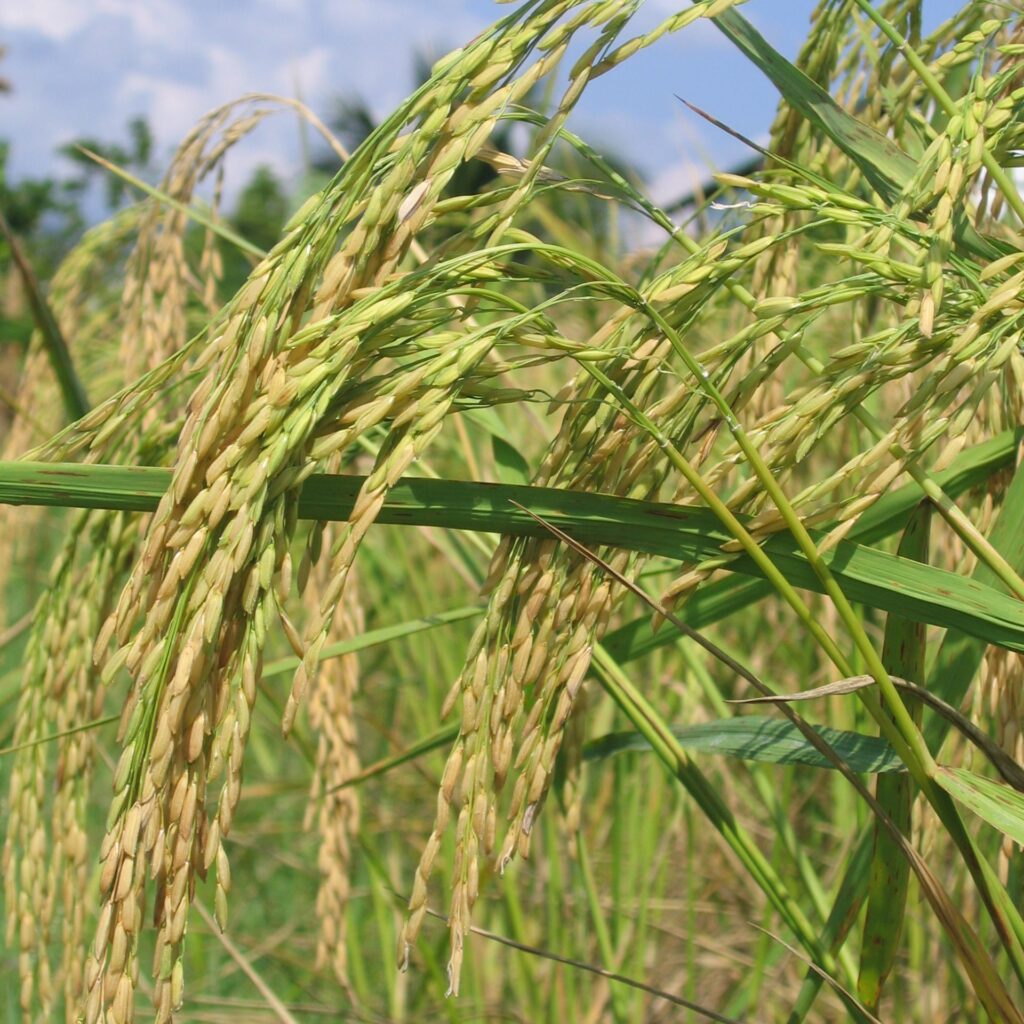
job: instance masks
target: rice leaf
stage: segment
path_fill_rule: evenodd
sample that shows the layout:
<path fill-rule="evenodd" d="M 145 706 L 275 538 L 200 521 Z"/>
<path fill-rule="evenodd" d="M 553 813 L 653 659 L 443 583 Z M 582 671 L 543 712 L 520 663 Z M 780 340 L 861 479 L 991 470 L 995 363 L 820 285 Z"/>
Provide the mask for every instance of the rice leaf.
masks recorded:
<path fill-rule="evenodd" d="M 693 628 L 698 629 L 725 619 L 774 592 L 772 585 L 763 579 L 733 576 L 706 584 L 697 589 L 678 612 L 680 618 Z M 643 615 L 609 633 L 604 642 L 605 649 L 620 663 L 628 662 L 679 640 L 679 633 L 665 629 L 656 630 L 649 615 Z"/>
<path fill-rule="evenodd" d="M 364 632 L 351 638 L 324 646 L 320 656 L 321 661 L 360 651 L 420 632 L 431 630 L 451 623 L 477 617 L 482 614 L 483 608 L 468 606 Z M 294 672 L 300 663 L 300 658 L 292 656 L 269 662 L 263 667 L 262 678 Z"/>
<path fill-rule="evenodd" d="M 499 478 L 503 484 L 522 485 L 528 483 L 532 475 L 529 465 L 523 456 L 507 441 L 496 435 L 492 435 L 492 449 Z"/>
<path fill-rule="evenodd" d="M 878 195 L 892 203 L 916 174 L 916 161 L 882 133 L 846 111 L 821 87 L 774 49 L 738 11 L 729 10 L 713 19 L 719 28 L 773 83 L 786 101 L 853 161 Z M 958 225 L 958 239 L 971 253 L 994 260 L 1007 251 L 1006 246 L 983 237 L 967 222 Z"/>
<path fill-rule="evenodd" d="M 325 796 L 343 789 L 359 785 L 368 780 L 377 777 L 435 750 L 448 746 L 458 734 L 458 725 L 444 727 L 416 742 L 396 754 L 375 762 L 324 793 Z"/>
<path fill-rule="evenodd" d="M 789 104 L 829 138 L 855 162 L 877 193 L 891 202 L 915 173 L 915 162 L 896 145 L 877 130 L 854 117 L 837 104 L 828 93 L 773 48 L 745 17 L 734 10 L 729 10 L 713 19 L 716 25 L 772 82 Z"/>
<path fill-rule="evenodd" d="M 178 201 L 161 189 L 149 184 L 84 146 L 75 147 L 87 157 L 106 170 L 152 198 L 176 210 L 254 259 L 261 259 L 266 255 L 264 251 L 215 218 L 209 216 L 201 210 Z"/>
<path fill-rule="evenodd" d="M 723 546 L 733 541 L 710 511 L 698 507 L 654 503 L 558 489 L 405 478 L 388 493 L 377 521 L 383 524 L 422 525 L 522 536 L 545 536 L 546 528 L 519 503 L 589 546 L 609 545 L 693 563 L 721 557 Z M 959 628 L 983 641 L 1024 652 L 1024 605 L 990 587 L 935 567 L 923 565 L 863 546 L 841 541 L 821 557 L 849 599 L 934 625 Z M 169 472 L 160 468 L 53 463 L 0 462 L 0 503 L 152 511 L 169 483 Z M 365 477 L 324 475 L 312 476 L 303 486 L 299 504 L 299 517 L 321 520 L 347 520 Z M 763 546 L 783 576 L 795 586 L 822 593 L 822 582 L 789 536 L 774 535 Z M 759 576 L 761 571 L 749 557 L 741 556 L 723 566 L 740 574 Z"/>
<path fill-rule="evenodd" d="M 52 311 L 32 266 L 2 212 L 0 210 L 0 231 L 10 250 L 11 257 L 18 272 L 40 336 L 58 382 L 69 418 L 73 420 L 83 416 L 90 410 L 90 403 L 83 383 L 77 371 L 66 340 Z"/>
<path fill-rule="evenodd" d="M 691 627 L 699 629 L 728 617 L 771 594 L 773 589 L 766 581 L 734 576 L 702 585 L 677 613 Z M 1021 430 L 1004 432 L 961 453 L 947 470 L 934 474 L 934 479 L 951 498 L 982 484 L 995 473 L 1012 465 Z M 906 518 L 921 498 L 921 488 L 914 482 L 885 495 L 860 517 L 848 536 L 848 540 L 863 544 L 871 544 L 890 535 L 903 526 Z M 604 646 L 621 664 L 677 641 L 678 635 L 670 630 L 655 630 L 650 616 L 645 615 L 616 629 L 606 636 Z"/>
<path fill-rule="evenodd" d="M 940 765 L 935 781 L 958 801 L 1001 832 L 1019 844 L 1024 845 L 1024 795 L 1004 783 L 989 779 L 964 769 Z"/>
<path fill-rule="evenodd" d="M 669 730 L 684 750 L 714 754 L 769 764 L 798 764 L 819 768 L 834 769 L 834 763 L 816 750 L 791 722 L 774 718 L 744 716 L 691 725 L 673 726 Z M 889 744 L 878 737 L 821 726 L 814 726 L 815 731 L 858 773 L 891 773 L 904 771 L 904 766 Z M 634 731 L 610 733 L 585 744 L 583 755 L 586 760 L 599 760 L 628 751 L 649 751 L 652 747 L 644 736 Z"/>

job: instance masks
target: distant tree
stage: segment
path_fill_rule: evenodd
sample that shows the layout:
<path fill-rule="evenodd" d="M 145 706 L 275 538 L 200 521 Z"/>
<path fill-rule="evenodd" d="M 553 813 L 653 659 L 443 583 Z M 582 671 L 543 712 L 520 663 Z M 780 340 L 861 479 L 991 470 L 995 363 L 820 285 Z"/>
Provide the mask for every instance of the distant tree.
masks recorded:
<path fill-rule="evenodd" d="M 130 186 L 89 159 L 77 147 L 81 145 L 138 175 L 152 176 L 153 137 L 147 121 L 140 117 L 129 122 L 127 143 L 106 143 L 93 138 L 82 138 L 57 150 L 75 164 L 78 173 L 61 179 L 50 176 L 12 178 L 10 174 L 11 143 L 0 139 L 0 205 L 12 230 L 21 240 L 39 278 L 46 280 L 89 222 L 87 194 L 92 183 L 102 186 L 106 206 L 112 211 L 133 197 Z M 5 275 L 9 261 L 5 245 L 0 240 L 0 276 Z"/>
<path fill-rule="evenodd" d="M 68 183 L 49 178 L 22 178 L 13 182 L 9 175 L 10 143 L 0 139 L 0 205 L 11 229 L 29 244 L 44 232 L 62 238 L 81 227 L 81 217 L 75 198 L 75 188 Z"/>
<path fill-rule="evenodd" d="M 134 118 L 128 125 L 127 143 L 107 143 L 91 138 L 84 138 L 57 150 L 75 164 L 77 173 L 65 178 L 48 176 L 11 178 L 10 169 L 11 144 L 0 139 L 0 206 L 11 230 L 19 239 L 37 278 L 45 284 L 91 220 L 99 211 L 91 208 L 87 198 L 91 185 L 101 186 L 105 205 L 110 211 L 133 199 L 132 190 L 123 180 L 100 167 L 76 148 L 80 144 L 138 175 L 152 176 L 153 136 L 145 118 Z M 0 310 L 0 343 L 13 342 L 20 346 L 28 340 L 34 325 L 27 305 L 22 301 L 19 279 L 14 272 L 7 244 L 0 238 L 0 283 L 3 289 L 3 299 Z"/>
<path fill-rule="evenodd" d="M 292 199 L 273 170 L 264 164 L 256 167 L 239 194 L 233 208 L 226 218 L 233 229 L 248 241 L 266 250 L 271 249 L 280 237 L 289 212 L 293 207 Z M 220 249 L 222 272 L 219 290 L 224 301 L 243 284 L 252 268 L 251 260 L 234 245 L 222 240 L 218 243 Z M 189 250 L 197 255 L 202 243 L 204 230 L 196 226 L 188 235 Z"/>
<path fill-rule="evenodd" d="M 144 178 L 155 177 L 155 171 L 152 164 L 153 152 L 153 136 L 148 121 L 140 116 L 129 120 L 127 127 L 129 137 L 127 143 L 106 143 L 91 137 L 82 137 L 60 148 L 59 152 L 73 162 L 79 169 L 79 176 L 72 180 L 83 193 L 93 181 L 102 182 L 107 205 L 112 211 L 134 197 L 132 187 L 120 177 L 108 171 L 82 152 L 80 148 L 88 149 L 115 165 Z"/>
<path fill-rule="evenodd" d="M 0 93 L 10 92 L 12 89 L 12 84 L 6 77 L 0 76 Z M 0 60 L 5 57 L 7 48 L 4 46 L 0 46 Z"/>
<path fill-rule="evenodd" d="M 241 192 L 231 219 L 234 228 L 247 240 L 265 249 L 271 248 L 280 236 L 288 211 L 288 198 L 280 181 L 271 168 L 261 164 L 254 171 L 250 179 Z"/>

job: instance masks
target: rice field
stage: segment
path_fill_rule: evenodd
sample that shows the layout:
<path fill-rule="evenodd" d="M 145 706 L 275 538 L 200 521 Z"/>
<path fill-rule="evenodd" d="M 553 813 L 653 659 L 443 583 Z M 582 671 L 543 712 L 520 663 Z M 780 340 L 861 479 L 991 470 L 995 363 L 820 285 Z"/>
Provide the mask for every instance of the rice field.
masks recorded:
<path fill-rule="evenodd" d="M 301 102 L 264 95 L 242 97 L 196 124 L 155 188 L 108 164 L 139 200 L 86 232 L 49 280 L 40 281 L 5 225 L 10 267 L 37 324 L 0 421 L 0 766 L 6 791 L 0 1009 L 9 1021 L 127 1022 L 500 1021 L 1024 1021 L 1024 738 L 1024 475 L 1017 472 L 1024 408 L 1024 197 L 1024 19 L 1015 4 L 974 1 L 928 35 L 915 0 L 822 0 L 795 63 L 773 50 L 734 0 L 696 0 L 637 35 L 632 0 L 529 0 L 435 64 L 428 79 L 350 152 Z M 770 138 L 749 174 L 724 173 L 675 220 L 622 167 L 567 127 L 587 85 L 669 36 L 708 18 L 781 95 Z M 283 105 L 327 138 L 342 167 L 332 182 L 301 201 L 269 251 L 235 232 L 210 191 L 237 143 Z M 225 253 L 247 267 L 241 288 L 225 287 Z"/>

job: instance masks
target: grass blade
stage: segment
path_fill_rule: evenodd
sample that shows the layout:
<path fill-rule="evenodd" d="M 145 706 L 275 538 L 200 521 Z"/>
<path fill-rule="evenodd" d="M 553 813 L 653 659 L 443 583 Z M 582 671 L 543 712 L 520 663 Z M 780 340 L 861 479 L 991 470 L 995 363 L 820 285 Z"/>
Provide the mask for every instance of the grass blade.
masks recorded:
<path fill-rule="evenodd" d="M 953 797 L 995 828 L 1019 844 L 1024 845 L 1024 795 L 1005 784 L 986 778 L 968 770 L 940 765 L 936 781 Z"/>
<path fill-rule="evenodd" d="M 481 607 L 468 606 L 361 633 L 357 636 L 324 647 L 320 657 L 321 661 L 370 648 L 403 637 L 481 615 L 483 611 Z M 262 673 L 263 677 L 293 673 L 300 663 L 300 659 L 292 656 L 266 663 Z"/>
<path fill-rule="evenodd" d="M 773 83 L 788 103 L 818 129 L 829 137 L 855 163 L 878 194 L 889 201 L 893 200 L 916 171 L 915 162 L 889 139 L 872 127 L 860 121 L 840 107 L 828 93 L 773 48 L 746 18 L 734 10 L 729 10 L 713 19 L 716 25 Z"/>
<path fill-rule="evenodd" d="M 20 275 L 24 290 L 60 388 L 68 415 L 71 420 L 77 420 L 86 414 L 91 407 L 83 384 L 77 373 L 66 341 L 26 255 L 4 216 L 0 210 L 0 230 L 11 251 L 11 255 Z"/>
<path fill-rule="evenodd" d="M 341 783 L 325 791 L 324 795 L 342 790 L 387 773 L 396 768 L 435 750 L 446 747 L 458 736 L 458 725 L 451 725 L 443 728 L 411 745 L 393 756 L 379 760 Z"/>
<path fill-rule="evenodd" d="M 610 545 L 694 563 L 721 556 L 721 547 L 733 540 L 713 513 L 698 507 L 661 504 L 565 490 L 427 479 L 404 479 L 390 491 L 377 520 L 383 524 L 438 526 L 453 529 L 536 537 L 545 535 L 547 529 L 520 506 L 526 504 L 545 520 L 565 530 L 585 545 Z M 987 585 L 863 546 L 843 541 L 820 557 L 849 599 L 934 625 L 959 628 L 986 642 L 1024 652 L 1024 605 Z M 122 509 L 152 512 L 171 479 L 167 470 L 146 467 L 10 462 L 0 464 L 0 503 Z M 350 514 L 364 477 L 317 475 L 306 481 L 300 497 L 299 516 L 319 520 L 345 520 Z M 790 585 L 822 593 L 823 583 L 789 535 L 775 535 L 764 542 L 763 549 Z M 726 564 L 725 569 L 757 577 L 763 570 L 746 554 Z"/>
<path fill-rule="evenodd" d="M 799 764 L 817 768 L 834 769 L 836 765 L 805 739 L 793 723 L 783 720 L 753 716 L 743 716 L 690 725 L 669 727 L 671 734 L 683 749 L 693 752 L 707 753 L 771 764 Z M 862 773 L 905 773 L 905 767 L 888 743 L 878 737 L 821 726 L 812 726 L 817 734 L 842 757 L 853 770 Z M 599 760 L 628 751 L 649 751 L 651 746 L 648 740 L 635 732 L 618 732 L 605 735 L 587 743 L 584 748 L 584 759 Z"/>
<path fill-rule="evenodd" d="M 250 257 L 257 260 L 263 258 L 266 254 L 262 249 L 254 245 L 226 225 L 191 206 L 175 199 L 162 190 L 151 185 L 84 146 L 76 146 L 78 150 L 103 168 L 152 198 L 172 208 L 223 239 Z"/>

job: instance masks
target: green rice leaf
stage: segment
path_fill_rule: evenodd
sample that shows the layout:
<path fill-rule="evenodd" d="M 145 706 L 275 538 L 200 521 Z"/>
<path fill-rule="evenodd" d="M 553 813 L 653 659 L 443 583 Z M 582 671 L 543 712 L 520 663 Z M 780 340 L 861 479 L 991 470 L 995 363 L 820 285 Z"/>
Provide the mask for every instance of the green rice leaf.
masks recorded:
<path fill-rule="evenodd" d="M 161 189 L 151 185 L 84 146 L 78 145 L 77 149 L 100 166 L 152 198 L 172 208 L 223 239 L 257 261 L 267 254 L 216 218 L 210 216 L 195 207 L 178 201 Z"/>
<path fill-rule="evenodd" d="M 459 621 L 480 616 L 483 612 L 483 607 L 467 606 L 363 632 L 356 636 L 325 646 L 320 653 L 319 660 L 324 661 L 384 644 L 403 637 L 434 629 Z M 265 678 L 277 675 L 293 673 L 302 662 L 294 655 L 266 663 L 261 676 Z"/>
<path fill-rule="evenodd" d="M 449 746 L 458 734 L 458 725 L 444 727 L 395 754 L 374 763 L 337 785 L 326 791 L 323 795 L 327 795 L 350 787 L 360 785 L 370 779 L 378 777 L 435 750 Z"/>
<path fill-rule="evenodd" d="M 746 18 L 734 10 L 728 10 L 714 19 L 716 25 L 773 83 L 785 99 L 811 123 L 830 138 L 855 163 L 878 194 L 891 202 L 915 173 L 916 162 L 880 132 L 849 114 L 823 89 L 773 48 Z"/>
<path fill-rule="evenodd" d="M 964 769 L 940 765 L 935 781 L 960 803 L 967 807 L 988 823 L 1019 844 L 1024 844 L 1024 795 L 1003 783 L 986 778 Z"/>
<path fill-rule="evenodd" d="M 378 517 L 380 524 L 421 525 L 522 536 L 547 536 L 547 530 L 531 512 L 589 546 L 614 546 L 693 563 L 721 557 L 722 547 L 733 540 L 710 511 L 699 507 L 646 502 L 567 490 L 442 480 L 404 479 L 390 491 Z M 959 629 L 989 643 L 1024 652 L 1024 604 L 982 583 L 863 546 L 841 541 L 821 557 L 850 600 L 900 614 L 910 620 Z M 0 462 L 0 503 L 153 511 L 169 482 L 170 472 L 158 468 L 56 463 Z M 365 478 L 354 476 L 316 475 L 305 482 L 300 497 L 299 516 L 319 520 L 346 520 Z M 780 572 L 794 586 L 821 593 L 823 584 L 790 536 L 778 534 L 765 541 L 764 548 Z M 747 576 L 762 575 L 754 560 L 742 555 L 722 567 Z"/>
<path fill-rule="evenodd" d="M 11 259 L 17 269 L 43 345 L 53 368 L 70 419 L 74 420 L 85 415 L 90 410 L 90 403 L 83 383 L 77 371 L 67 343 L 33 268 L 18 239 L 12 231 L 2 211 L 0 211 L 0 232 L 9 247 Z"/>
<path fill-rule="evenodd" d="M 670 731 L 682 748 L 689 751 L 714 754 L 770 764 L 799 764 L 819 768 L 834 769 L 834 764 L 813 747 L 792 722 L 774 718 L 743 716 L 692 725 L 671 727 Z M 886 741 L 860 733 L 815 726 L 815 731 L 858 773 L 887 773 L 904 771 L 904 765 Z M 612 733 L 589 742 L 584 749 L 584 759 L 599 760 L 627 751 L 649 751 L 651 747 L 647 739 L 636 731 Z"/>
<path fill-rule="evenodd" d="M 764 579 L 733 576 L 725 579 L 711 582 L 698 588 L 677 613 L 681 619 L 694 629 L 700 629 L 726 618 L 773 593 L 773 586 Z M 604 642 L 605 649 L 620 663 L 631 661 L 664 646 L 676 643 L 681 638 L 677 631 L 665 628 L 655 630 L 651 615 L 644 615 L 622 626 L 608 634 Z"/>
<path fill-rule="evenodd" d="M 955 622 L 943 639 L 930 673 L 930 689 L 949 704 L 959 707 L 984 657 L 985 644 L 969 630 L 957 629 Z M 998 516 L 988 535 L 988 540 L 1016 571 L 1024 571 L 1024 471 L 1018 468 L 1006 491 Z M 938 751 L 949 730 L 950 722 L 930 715 L 923 732 L 931 750 Z M 1003 585 L 989 567 L 979 561 L 972 576 L 975 582 L 1002 591 Z"/>
<path fill-rule="evenodd" d="M 894 202 L 916 172 L 916 161 L 878 130 L 847 112 L 820 86 L 774 49 L 738 11 L 731 9 L 713 19 L 719 28 L 773 83 L 786 101 L 815 127 L 835 143 L 857 166 L 876 193 L 888 202 Z M 1006 245 L 981 236 L 969 223 L 960 223 L 957 229 L 957 238 L 971 253 L 994 260 L 1007 251 Z"/>
<path fill-rule="evenodd" d="M 520 452 L 504 439 L 496 435 L 492 435 L 492 449 L 499 478 L 501 482 L 507 484 L 520 485 L 528 483 L 532 475 L 529 465 Z"/>

